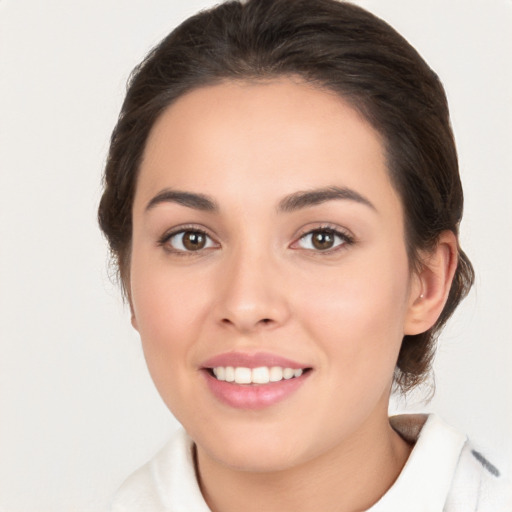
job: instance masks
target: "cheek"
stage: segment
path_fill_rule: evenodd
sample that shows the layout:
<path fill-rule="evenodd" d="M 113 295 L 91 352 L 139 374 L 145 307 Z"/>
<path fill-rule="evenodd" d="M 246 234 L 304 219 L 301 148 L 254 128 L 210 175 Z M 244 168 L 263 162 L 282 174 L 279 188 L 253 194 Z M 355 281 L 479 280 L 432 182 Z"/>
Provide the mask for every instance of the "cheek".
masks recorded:
<path fill-rule="evenodd" d="M 130 274 L 130 286 L 133 310 L 137 324 L 137 328 L 141 335 L 143 343 L 163 343 L 174 345 L 170 342 L 182 339 L 182 331 L 193 329 L 196 325 L 193 321 L 198 315 L 201 310 L 201 303 L 207 299 L 201 284 L 205 276 L 201 274 L 201 270 L 188 268 L 170 264 L 162 249 L 157 251 L 144 241 L 139 241 L 134 237 Z"/>
<path fill-rule="evenodd" d="M 147 367 L 155 386 L 164 402 L 180 422 L 189 423 L 194 415 L 200 415 L 202 411 L 189 408 L 196 395 L 191 376 L 196 373 L 192 363 L 194 352 L 197 348 L 197 340 L 202 338 L 201 330 L 204 323 L 204 309 L 206 294 L 196 283 L 192 284 L 178 274 L 160 271 L 156 265 L 144 267 L 149 270 L 134 269 L 132 282 L 133 306 Z"/>
<path fill-rule="evenodd" d="M 387 257 L 381 252 L 379 257 L 374 262 L 363 259 L 347 261 L 347 265 L 325 275 L 317 275 L 310 285 L 307 301 L 301 304 L 302 316 L 305 327 L 323 348 L 327 356 L 328 364 L 337 366 L 336 370 L 345 376 L 365 383 L 368 379 L 368 372 L 379 373 L 386 379 L 391 378 L 402 339 L 408 294 L 409 280 L 407 261 L 404 255 L 394 254 Z"/>
<path fill-rule="evenodd" d="M 168 265 L 160 265 L 158 261 L 146 261 L 136 254 L 132 261 L 131 280 L 132 305 L 137 329 L 140 335 L 145 356 L 149 371 L 162 396 L 170 386 L 183 379 L 183 372 L 190 368 L 194 342 L 201 337 L 201 330 L 204 325 L 204 313 L 208 298 L 205 288 L 200 286 L 196 280 L 192 284 L 183 272 L 171 272 Z"/>

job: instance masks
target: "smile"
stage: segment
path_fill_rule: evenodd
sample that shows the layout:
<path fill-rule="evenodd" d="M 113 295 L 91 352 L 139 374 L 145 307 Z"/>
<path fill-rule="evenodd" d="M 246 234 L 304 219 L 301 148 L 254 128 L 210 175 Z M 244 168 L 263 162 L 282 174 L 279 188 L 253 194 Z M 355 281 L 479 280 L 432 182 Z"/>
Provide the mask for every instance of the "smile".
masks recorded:
<path fill-rule="evenodd" d="M 218 366 L 211 370 L 216 379 L 219 381 L 231 382 L 237 384 L 267 384 L 300 377 L 303 373 L 303 369 L 296 369 L 285 367 L 276 366 L 268 367 L 264 366 L 255 368 L 225 366 Z"/>
<path fill-rule="evenodd" d="M 216 355 L 203 362 L 200 366 L 208 390 L 218 401 L 232 408 L 241 409 L 260 410 L 279 403 L 294 395 L 310 377 L 313 372 L 313 366 L 304 361 L 295 361 L 277 354 L 261 352 L 257 353 L 247 353 L 234 351 Z"/>

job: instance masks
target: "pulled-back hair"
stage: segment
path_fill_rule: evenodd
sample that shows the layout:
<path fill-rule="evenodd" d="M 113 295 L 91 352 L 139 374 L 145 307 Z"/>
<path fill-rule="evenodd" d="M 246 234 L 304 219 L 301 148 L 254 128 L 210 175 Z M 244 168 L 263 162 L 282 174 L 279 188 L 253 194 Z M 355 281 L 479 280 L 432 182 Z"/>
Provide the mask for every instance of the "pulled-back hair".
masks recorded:
<path fill-rule="evenodd" d="M 125 293 L 129 293 L 128 281 L 132 232 L 132 209 L 139 167 L 149 132 L 163 111 L 182 95 L 197 88 L 234 80 L 246 81 L 294 76 L 325 90 L 334 91 L 360 113 L 382 135 L 390 178 L 401 199 L 404 208 L 406 242 L 411 269 L 421 268 L 420 252 L 434 249 L 442 231 L 450 230 L 457 235 L 463 208 L 463 196 L 445 92 L 439 79 L 412 46 L 389 25 L 367 11 L 350 3 L 333 0 L 249 0 L 226 2 L 189 18 L 158 44 L 132 73 L 118 122 L 113 132 L 104 178 L 104 191 L 99 208 L 99 223 L 108 240 Z M 395 371 L 395 382 L 404 392 L 424 380 L 430 370 L 437 334 L 471 287 L 474 277 L 470 261 L 459 247 L 457 268 L 445 307 L 435 325 L 425 333 L 404 336 Z"/>

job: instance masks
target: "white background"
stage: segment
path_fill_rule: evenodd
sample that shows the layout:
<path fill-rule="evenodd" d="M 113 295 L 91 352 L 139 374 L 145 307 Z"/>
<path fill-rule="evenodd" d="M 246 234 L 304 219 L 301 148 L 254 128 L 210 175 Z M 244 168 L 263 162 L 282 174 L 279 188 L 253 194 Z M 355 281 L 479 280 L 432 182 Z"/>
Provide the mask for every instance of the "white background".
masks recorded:
<path fill-rule="evenodd" d="M 109 282 L 106 246 L 96 225 L 96 209 L 100 194 L 100 179 L 109 140 L 123 96 L 124 84 L 130 70 L 160 38 L 187 16 L 214 2 L 203 0 L 0 0 L 0 509 L 4 512 L 104 511 L 109 497 L 125 476 L 151 456 L 177 426 L 159 398 L 147 373 L 138 338 L 129 325 L 129 316 L 116 287 Z M 409 39 L 441 77 L 449 95 L 466 196 L 466 209 L 461 241 L 477 269 L 476 287 L 442 336 L 436 364 L 437 393 L 430 405 L 400 403 L 400 407 L 435 411 L 495 454 L 495 461 L 503 463 L 512 456 L 512 200 L 512 85 L 512 2 L 508 0 L 360 0 L 361 4 L 387 20 Z"/>

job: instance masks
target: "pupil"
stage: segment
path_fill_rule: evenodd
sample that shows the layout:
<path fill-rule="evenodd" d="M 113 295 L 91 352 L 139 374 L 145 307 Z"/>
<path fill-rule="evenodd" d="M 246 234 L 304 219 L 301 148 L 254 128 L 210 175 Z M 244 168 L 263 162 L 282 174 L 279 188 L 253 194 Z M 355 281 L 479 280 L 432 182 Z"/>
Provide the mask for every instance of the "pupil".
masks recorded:
<path fill-rule="evenodd" d="M 333 234 L 325 231 L 322 231 L 314 233 L 312 241 L 316 249 L 325 250 L 331 248 L 333 244 L 334 238 Z"/>
<path fill-rule="evenodd" d="M 186 232 L 183 237 L 183 245 L 188 249 L 192 251 L 202 249 L 205 245 L 206 240 L 205 236 L 201 233 L 197 232 Z"/>

